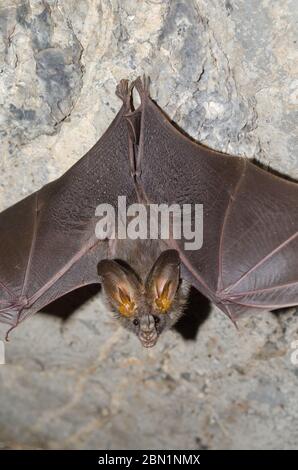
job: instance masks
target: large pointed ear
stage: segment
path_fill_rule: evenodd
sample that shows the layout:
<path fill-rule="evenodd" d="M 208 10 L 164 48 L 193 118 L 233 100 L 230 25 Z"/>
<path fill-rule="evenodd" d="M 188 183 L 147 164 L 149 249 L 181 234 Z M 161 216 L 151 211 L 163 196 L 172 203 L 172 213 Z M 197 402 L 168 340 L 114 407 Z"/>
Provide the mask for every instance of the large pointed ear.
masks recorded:
<path fill-rule="evenodd" d="M 170 308 L 173 301 L 179 285 L 180 275 L 180 258 L 178 252 L 175 250 L 165 250 L 156 261 L 151 270 L 146 281 L 146 292 L 150 299 L 151 304 L 153 304 L 154 308 L 161 313 L 166 313 Z"/>
<path fill-rule="evenodd" d="M 109 301 L 118 311 L 122 315 L 126 317 L 130 317 L 134 315 L 136 309 L 136 305 L 138 294 L 141 288 L 141 284 L 135 273 L 113 260 L 102 260 L 98 265 L 98 273 L 101 278 L 102 284 Z"/>

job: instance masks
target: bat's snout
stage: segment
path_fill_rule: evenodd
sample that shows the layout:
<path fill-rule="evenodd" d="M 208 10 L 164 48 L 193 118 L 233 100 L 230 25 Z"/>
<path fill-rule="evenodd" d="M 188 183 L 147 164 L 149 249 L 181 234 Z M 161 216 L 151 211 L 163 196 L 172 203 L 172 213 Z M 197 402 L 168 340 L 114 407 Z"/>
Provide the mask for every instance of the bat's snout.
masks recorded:
<path fill-rule="evenodd" d="M 156 344 L 158 337 L 156 330 L 157 329 L 154 329 L 150 331 L 140 331 L 139 338 L 142 344 L 145 348 L 150 348 L 154 346 Z"/>

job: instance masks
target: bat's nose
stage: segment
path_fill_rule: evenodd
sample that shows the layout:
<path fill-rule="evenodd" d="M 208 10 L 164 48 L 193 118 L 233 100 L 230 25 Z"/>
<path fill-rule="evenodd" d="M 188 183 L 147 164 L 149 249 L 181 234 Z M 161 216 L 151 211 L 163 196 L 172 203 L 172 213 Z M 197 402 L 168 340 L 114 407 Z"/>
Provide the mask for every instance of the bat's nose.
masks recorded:
<path fill-rule="evenodd" d="M 149 348 L 155 345 L 158 337 L 157 332 L 155 326 L 154 318 L 150 315 L 148 315 L 141 320 L 139 338 L 143 345 L 144 346 Z"/>
<path fill-rule="evenodd" d="M 140 336 L 145 340 L 149 340 L 153 339 L 156 335 L 156 333 L 153 329 L 152 331 L 146 332 L 142 332 Z"/>
<path fill-rule="evenodd" d="M 150 333 L 155 330 L 155 324 L 154 319 L 152 315 L 144 315 L 141 319 L 140 324 L 140 328 L 143 333 Z"/>

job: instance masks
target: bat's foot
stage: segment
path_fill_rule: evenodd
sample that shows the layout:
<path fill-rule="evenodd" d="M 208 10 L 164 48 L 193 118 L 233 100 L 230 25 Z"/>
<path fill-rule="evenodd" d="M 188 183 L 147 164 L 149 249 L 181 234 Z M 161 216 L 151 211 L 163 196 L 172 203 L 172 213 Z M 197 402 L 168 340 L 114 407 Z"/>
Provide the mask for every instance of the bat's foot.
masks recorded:
<path fill-rule="evenodd" d="M 116 95 L 122 100 L 124 104 L 128 109 L 128 110 L 132 111 L 132 105 L 131 107 L 132 99 L 132 91 L 135 87 L 140 96 L 141 102 L 147 97 L 149 97 L 149 93 L 150 77 L 143 75 L 143 78 L 139 77 L 130 84 L 127 79 L 122 79 L 119 83 L 116 88 Z"/>
<path fill-rule="evenodd" d="M 145 75 L 144 74 L 142 79 L 139 75 L 136 80 L 132 82 L 132 87 L 135 87 L 139 94 L 141 99 L 141 101 L 145 98 L 149 97 L 150 77 Z"/>
<path fill-rule="evenodd" d="M 122 79 L 119 83 L 116 88 L 116 96 L 117 96 L 122 100 L 124 104 L 128 107 L 130 106 L 131 92 L 131 86 L 129 86 L 129 81 L 126 79 Z"/>

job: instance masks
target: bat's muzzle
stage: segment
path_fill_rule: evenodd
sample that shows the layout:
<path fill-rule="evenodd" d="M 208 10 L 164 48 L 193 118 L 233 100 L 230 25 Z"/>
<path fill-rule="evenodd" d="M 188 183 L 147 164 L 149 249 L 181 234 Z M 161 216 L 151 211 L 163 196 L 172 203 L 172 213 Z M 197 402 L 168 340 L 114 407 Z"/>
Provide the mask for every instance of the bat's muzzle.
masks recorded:
<path fill-rule="evenodd" d="M 143 332 L 141 331 L 139 335 L 139 338 L 142 344 L 145 348 L 150 348 L 154 346 L 156 344 L 158 337 L 156 330 L 155 329 L 149 332 Z"/>

